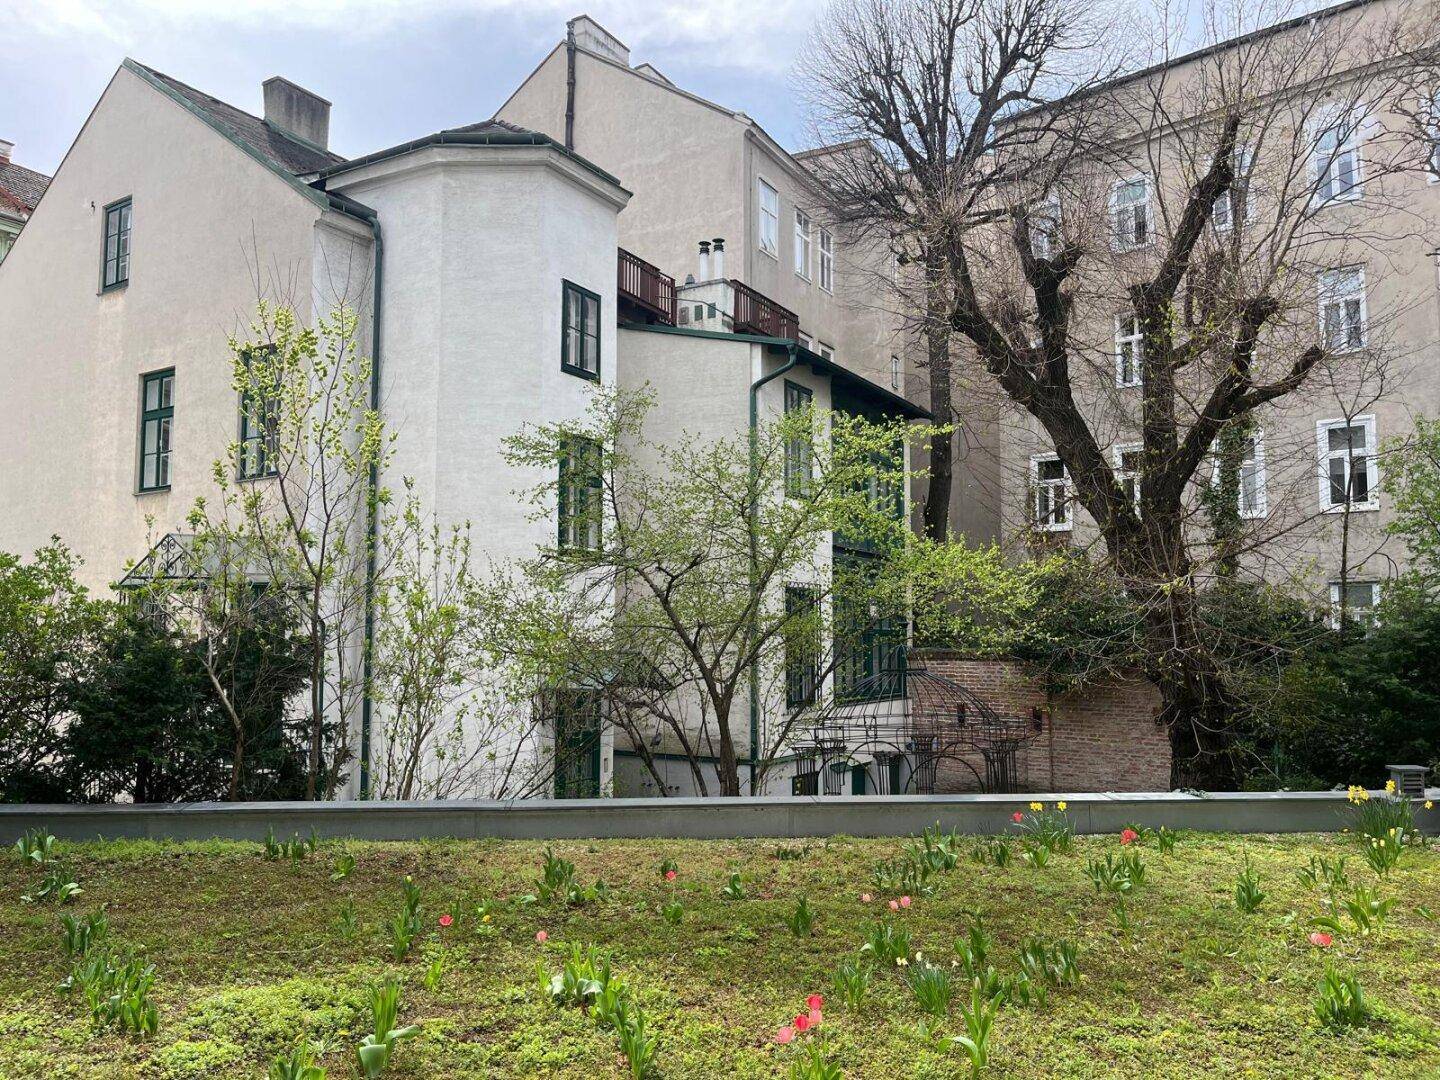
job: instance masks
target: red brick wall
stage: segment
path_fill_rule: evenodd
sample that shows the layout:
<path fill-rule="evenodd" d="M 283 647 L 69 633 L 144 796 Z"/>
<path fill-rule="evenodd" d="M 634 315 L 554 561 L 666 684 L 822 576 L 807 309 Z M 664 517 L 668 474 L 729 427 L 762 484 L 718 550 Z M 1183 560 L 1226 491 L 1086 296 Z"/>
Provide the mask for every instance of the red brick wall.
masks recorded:
<path fill-rule="evenodd" d="M 1167 734 L 1154 722 L 1159 708 L 1158 690 L 1144 678 L 1104 681 L 1053 697 L 1016 662 L 975 659 L 956 653 L 929 651 L 915 655 L 911 663 L 924 665 L 927 671 L 958 682 L 1003 716 L 1029 717 L 1036 706 L 1043 708 L 1043 728 L 1036 738 L 1021 750 L 1018 771 L 1022 790 L 1064 792 L 1169 790 L 1171 755 Z M 959 761 L 945 760 L 938 766 L 936 792 L 947 793 L 978 790 L 976 774 Z M 983 777 L 984 763 L 977 758 L 970 762 Z"/>

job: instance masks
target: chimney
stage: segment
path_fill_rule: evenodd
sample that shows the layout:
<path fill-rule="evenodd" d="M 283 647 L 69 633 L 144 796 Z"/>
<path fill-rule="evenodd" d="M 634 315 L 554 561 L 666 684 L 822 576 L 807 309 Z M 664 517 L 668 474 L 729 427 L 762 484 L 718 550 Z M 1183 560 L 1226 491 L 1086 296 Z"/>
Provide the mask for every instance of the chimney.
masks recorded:
<path fill-rule="evenodd" d="M 699 281 L 710 281 L 710 242 L 705 240 L 699 241 Z"/>
<path fill-rule="evenodd" d="M 315 94 L 280 76 L 273 76 L 263 82 L 264 108 L 264 120 L 271 126 L 323 149 L 328 149 L 328 134 L 331 103 Z"/>
<path fill-rule="evenodd" d="M 588 16 L 583 15 L 572 19 L 567 23 L 567 30 L 573 33 L 576 45 L 589 51 L 605 57 L 627 68 L 630 66 L 630 51 L 626 45 Z"/>
<path fill-rule="evenodd" d="M 724 238 L 715 238 L 712 242 L 714 255 L 713 264 L 713 272 L 716 279 L 725 279 L 724 258 Z"/>
<path fill-rule="evenodd" d="M 0 140 L 0 164 L 9 163 L 11 159 L 14 143 L 6 140 Z"/>

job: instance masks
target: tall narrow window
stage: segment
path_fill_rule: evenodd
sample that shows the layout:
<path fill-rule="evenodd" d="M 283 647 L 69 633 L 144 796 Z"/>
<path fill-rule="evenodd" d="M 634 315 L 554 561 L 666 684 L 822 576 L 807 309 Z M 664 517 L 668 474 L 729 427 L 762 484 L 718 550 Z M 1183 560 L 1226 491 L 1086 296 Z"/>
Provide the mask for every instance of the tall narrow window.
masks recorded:
<path fill-rule="evenodd" d="M 1143 337 L 1136 315 L 1116 316 L 1115 324 L 1116 387 L 1126 388 L 1140 385 L 1142 380 Z"/>
<path fill-rule="evenodd" d="M 787 706 L 793 709 L 814 703 L 818 693 L 821 644 L 820 610 L 818 589 L 808 586 L 786 586 L 785 591 L 786 632 L 783 638 Z"/>
<path fill-rule="evenodd" d="M 822 342 L 816 342 L 816 352 L 824 359 L 829 360 L 833 360 L 834 354 L 834 350 L 832 346 Z"/>
<path fill-rule="evenodd" d="M 139 490 L 143 492 L 169 489 L 171 481 L 171 464 L 174 380 L 174 368 L 148 374 L 142 377 L 141 397 L 140 464 Z"/>
<path fill-rule="evenodd" d="M 1127 501 L 1139 512 L 1140 498 L 1140 479 L 1143 448 L 1138 445 L 1123 445 L 1114 448 L 1116 482 L 1124 494 Z"/>
<path fill-rule="evenodd" d="M 562 343 L 562 370 L 590 379 L 599 379 L 601 343 L 600 296 L 568 281 L 563 283 L 562 320 L 563 324 Z"/>
<path fill-rule="evenodd" d="M 808 281 L 811 276 L 812 244 L 810 218 L 801 210 L 796 207 L 794 229 L 794 265 L 795 273 Z"/>
<path fill-rule="evenodd" d="M 1253 152 L 1248 146 L 1237 146 L 1234 152 L 1234 178 L 1228 191 L 1216 199 L 1212 211 L 1212 221 L 1215 228 L 1222 231 L 1230 229 L 1237 220 L 1242 223 L 1250 218 L 1250 211 L 1248 198 L 1250 175 L 1253 163 Z"/>
<path fill-rule="evenodd" d="M 277 470 L 279 399 L 277 389 L 262 389 L 256 385 L 254 358 L 249 353 L 245 356 L 246 382 L 240 394 L 240 436 L 237 463 L 238 478 L 244 480 L 276 475 Z M 270 361 L 262 359 L 262 368 Z"/>
<path fill-rule="evenodd" d="M 757 179 L 758 227 L 758 243 L 760 250 L 770 255 L 778 257 L 780 203 L 778 191 L 763 179 Z"/>
<path fill-rule="evenodd" d="M 1354 418 L 1322 421 L 1317 425 L 1320 460 L 1320 505 L 1323 510 L 1334 511 L 1346 508 L 1367 510 L 1377 508 L 1377 481 L 1374 457 L 1377 448 L 1375 420 L 1373 414 Z"/>
<path fill-rule="evenodd" d="M 898 356 L 892 355 L 891 360 L 891 366 L 890 379 L 892 389 L 900 390 L 901 382 L 901 361 Z"/>
<path fill-rule="evenodd" d="M 129 273 L 131 238 L 132 202 L 129 197 L 105 207 L 102 273 L 102 291 L 125 285 L 128 281 Z"/>
<path fill-rule="evenodd" d="M 592 690 L 564 689 L 548 693 L 554 731 L 554 793 L 556 798 L 598 798 L 600 794 L 603 701 L 599 692 Z"/>
<path fill-rule="evenodd" d="M 1363 267 L 1345 267 L 1324 272 L 1320 276 L 1320 324 L 1325 346 L 1333 352 L 1345 352 L 1364 347 L 1366 339 L 1365 277 Z"/>
<path fill-rule="evenodd" d="M 1060 206 L 1058 198 L 1052 197 L 1032 208 L 1030 216 L 1030 237 L 1034 256 L 1039 259 L 1051 259 L 1059 249 Z"/>
<path fill-rule="evenodd" d="M 1152 234 L 1149 200 L 1149 182 L 1144 176 L 1119 182 L 1114 186 L 1111 197 L 1112 227 L 1113 231 L 1112 246 L 1117 250 L 1124 250 L 1146 246 L 1151 242 Z"/>
<path fill-rule="evenodd" d="M 558 491 L 558 545 L 563 550 L 597 550 L 601 545 L 603 510 L 603 481 L 601 447 L 595 440 L 573 435 L 567 442 L 559 464 Z"/>
<path fill-rule="evenodd" d="M 832 234 L 822 227 L 818 232 L 819 256 L 819 264 L 818 283 L 820 288 L 828 292 L 833 292 L 834 286 L 834 247 Z"/>
<path fill-rule="evenodd" d="M 1261 518 L 1266 515 L 1268 507 L 1262 438 L 1258 430 L 1254 435 L 1247 437 L 1244 443 L 1239 467 L 1238 508 L 1242 518 Z"/>
<path fill-rule="evenodd" d="M 785 482 L 787 494 L 793 497 L 802 497 L 808 494 L 812 477 L 812 442 L 804 433 L 795 433 L 787 441 L 785 451 Z M 787 380 L 784 385 L 784 410 L 787 416 L 808 410 L 814 400 L 811 389 Z"/>
<path fill-rule="evenodd" d="M 1067 473 L 1061 460 L 1056 456 L 1037 456 L 1032 459 L 1033 478 L 1035 493 L 1035 519 L 1037 528 L 1047 531 L 1063 531 L 1071 529 L 1071 510 L 1067 490 Z"/>
<path fill-rule="evenodd" d="M 1314 146 L 1312 164 L 1314 175 L 1314 201 L 1318 204 L 1359 198 L 1362 193 L 1362 169 L 1359 145 L 1360 116 L 1348 110 L 1332 110 L 1326 112 L 1314 126 Z"/>

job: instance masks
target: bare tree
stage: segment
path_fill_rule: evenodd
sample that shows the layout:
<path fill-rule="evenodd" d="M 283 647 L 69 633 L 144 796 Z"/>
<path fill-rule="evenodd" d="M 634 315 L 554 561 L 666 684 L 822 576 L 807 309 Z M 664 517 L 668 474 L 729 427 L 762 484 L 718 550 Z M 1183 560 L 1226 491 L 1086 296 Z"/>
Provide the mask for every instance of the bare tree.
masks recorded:
<path fill-rule="evenodd" d="M 1038 448 L 1053 447 L 1062 473 L 1043 509 L 1069 516 L 1072 498 L 1093 521 L 1101 550 L 1137 610 L 1147 674 L 1160 689 L 1177 784 L 1230 787 L 1236 779 L 1230 745 L 1238 703 L 1197 606 L 1200 583 L 1213 571 L 1214 537 L 1199 536 L 1194 523 L 1218 439 L 1284 407 L 1303 388 L 1344 386 L 1349 397 L 1370 393 L 1384 341 L 1364 315 L 1362 266 L 1423 228 L 1402 190 L 1424 160 L 1383 122 L 1413 92 L 1415 71 L 1398 44 L 1414 38 L 1403 9 L 1372 5 L 1264 29 L 1289 13 L 1283 7 L 1209 8 L 1205 25 L 1215 47 L 1173 62 L 1174 22 L 1162 15 L 1150 39 L 1159 42 L 1151 66 L 1117 79 L 1075 0 L 859 0 L 836 9 L 822 29 L 816 63 L 823 121 L 881 147 L 870 169 L 853 168 L 841 180 L 850 204 L 890 210 L 898 242 L 911 244 L 927 281 L 940 281 L 949 328 L 1027 423 Z M 1127 437 L 1137 449 L 1124 471 L 1112 451 Z"/>

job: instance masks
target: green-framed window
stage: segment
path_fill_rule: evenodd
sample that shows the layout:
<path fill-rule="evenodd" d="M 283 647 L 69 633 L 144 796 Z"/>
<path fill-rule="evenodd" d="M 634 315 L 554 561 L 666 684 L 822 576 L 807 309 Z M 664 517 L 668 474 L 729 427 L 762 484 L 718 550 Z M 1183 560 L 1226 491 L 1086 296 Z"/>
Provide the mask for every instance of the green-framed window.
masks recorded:
<path fill-rule="evenodd" d="M 820 679 L 821 637 L 819 591 L 812 586 L 785 586 L 786 632 L 783 637 L 784 647 L 784 663 L 787 707 L 794 710 L 816 702 Z"/>
<path fill-rule="evenodd" d="M 169 489 L 171 482 L 171 461 L 175 371 L 171 368 L 142 375 L 141 393 L 139 490 L 143 492 Z"/>
<path fill-rule="evenodd" d="M 562 370 L 586 378 L 598 380 L 600 376 L 601 336 L 601 300 L 598 295 L 566 280 L 563 284 L 562 305 Z"/>
<path fill-rule="evenodd" d="M 883 673 L 900 671 L 907 639 L 907 624 L 903 616 L 893 612 L 878 611 L 872 606 L 869 585 L 881 568 L 877 555 L 836 548 L 833 554 L 835 579 L 834 606 L 836 664 L 834 677 L 836 700 L 844 702 L 873 700 L 890 692 L 899 692 L 900 679 L 887 679 L 866 683 Z"/>
<path fill-rule="evenodd" d="M 568 439 L 559 464 L 558 493 L 558 544 L 561 549 L 578 550 L 597 550 L 601 545 L 603 510 L 603 483 L 601 446 L 594 440 L 580 436 L 573 436 Z"/>
<path fill-rule="evenodd" d="M 785 483 L 787 495 L 794 497 L 803 497 L 809 493 L 813 473 L 812 450 L 811 440 L 802 434 L 796 434 L 787 440 L 785 451 Z M 784 385 L 784 411 L 788 415 L 806 410 L 812 405 L 813 393 L 809 388 L 787 380 Z"/>
<path fill-rule="evenodd" d="M 102 258 L 102 291 L 121 287 L 127 284 L 129 277 L 131 242 L 132 200 L 128 197 L 107 206 L 104 211 L 104 228 Z"/>
<path fill-rule="evenodd" d="M 240 393 L 239 412 L 239 443 L 237 459 L 237 477 L 242 480 L 256 479 L 275 475 L 277 470 L 279 402 L 277 392 L 265 392 L 252 384 L 251 372 L 253 356 L 247 353 L 244 359 L 247 375 L 246 385 Z"/>

